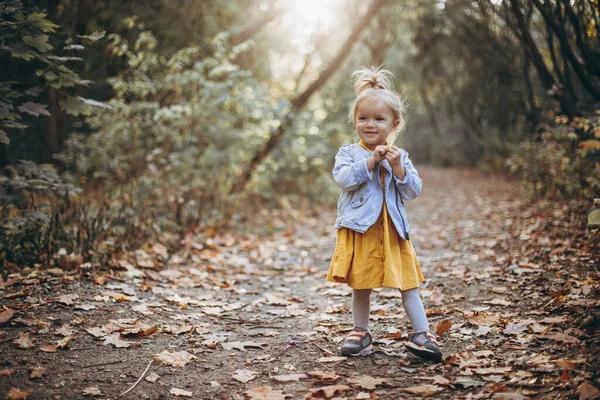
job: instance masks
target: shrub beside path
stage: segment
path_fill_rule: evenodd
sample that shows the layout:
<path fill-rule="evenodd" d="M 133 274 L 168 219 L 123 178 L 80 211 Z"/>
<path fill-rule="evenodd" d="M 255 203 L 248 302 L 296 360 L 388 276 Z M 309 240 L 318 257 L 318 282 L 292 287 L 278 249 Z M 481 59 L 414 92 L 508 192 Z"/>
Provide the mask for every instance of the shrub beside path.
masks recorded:
<path fill-rule="evenodd" d="M 427 281 L 420 290 L 433 328 L 439 333 L 445 356 L 442 364 L 432 364 L 418 359 L 403 349 L 410 327 L 396 290 L 384 289 L 373 292 L 371 325 L 376 341 L 376 353 L 366 358 L 339 358 L 337 347 L 351 327 L 349 287 L 328 283 L 324 279 L 335 241 L 333 210 L 263 211 L 253 234 L 207 232 L 185 238 L 183 250 L 171 255 L 160 244 L 150 244 L 100 269 L 28 268 L 6 272 L 0 286 L 3 308 L 0 312 L 0 396 L 11 399 L 127 398 L 132 399 L 194 398 L 199 399 L 299 399 L 314 398 L 393 399 L 429 397 L 439 399 L 600 399 L 599 264 L 592 245 L 592 236 L 585 231 L 585 211 L 550 203 L 529 203 L 522 199 L 517 183 L 503 177 L 483 175 L 475 170 L 420 168 L 425 188 L 420 198 L 408 204 L 413 240 Z"/>

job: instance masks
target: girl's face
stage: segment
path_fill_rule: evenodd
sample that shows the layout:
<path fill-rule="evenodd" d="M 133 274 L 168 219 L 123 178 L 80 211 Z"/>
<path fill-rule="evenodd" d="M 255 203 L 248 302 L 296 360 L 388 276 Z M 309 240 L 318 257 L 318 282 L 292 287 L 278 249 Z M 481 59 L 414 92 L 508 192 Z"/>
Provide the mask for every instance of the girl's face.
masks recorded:
<path fill-rule="evenodd" d="M 385 144 L 389 133 L 398 128 L 400 121 L 399 119 L 394 120 L 394 116 L 391 108 L 387 105 L 383 99 L 375 97 L 368 97 L 361 101 L 357 107 L 355 117 L 355 125 L 359 137 L 370 150 L 374 150 L 376 146 Z"/>

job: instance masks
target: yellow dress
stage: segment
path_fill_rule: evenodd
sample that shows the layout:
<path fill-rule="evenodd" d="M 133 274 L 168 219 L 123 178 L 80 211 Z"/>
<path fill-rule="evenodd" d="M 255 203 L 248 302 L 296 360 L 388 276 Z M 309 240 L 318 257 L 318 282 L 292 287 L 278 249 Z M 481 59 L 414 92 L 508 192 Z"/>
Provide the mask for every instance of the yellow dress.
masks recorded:
<path fill-rule="evenodd" d="M 337 232 L 336 245 L 326 280 L 333 282 L 346 283 L 354 289 L 369 289 L 383 287 L 395 288 L 406 290 L 418 287 L 424 280 L 417 257 L 411 242 L 401 238 L 388 214 L 387 207 L 384 201 L 381 213 L 376 223 L 363 233 L 356 232 L 346 228 L 340 228 Z M 383 182 L 385 171 L 382 167 L 381 178 Z"/>

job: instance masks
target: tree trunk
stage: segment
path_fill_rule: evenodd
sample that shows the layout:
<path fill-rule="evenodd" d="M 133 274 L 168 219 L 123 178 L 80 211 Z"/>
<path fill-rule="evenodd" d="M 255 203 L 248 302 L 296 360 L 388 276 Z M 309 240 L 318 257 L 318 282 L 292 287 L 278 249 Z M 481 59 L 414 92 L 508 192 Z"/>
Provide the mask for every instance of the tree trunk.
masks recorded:
<path fill-rule="evenodd" d="M 540 116 L 535 101 L 535 94 L 533 86 L 531 80 L 529 72 L 529 61 L 528 52 L 524 50 L 523 68 L 523 72 L 527 89 L 528 99 L 530 110 L 528 119 L 532 124 L 534 129 L 539 125 L 540 121 Z"/>
<path fill-rule="evenodd" d="M 327 67 L 313 83 L 303 92 L 291 100 L 291 108 L 284 117 L 280 125 L 272 134 L 261 150 L 256 154 L 231 188 L 230 193 L 239 193 L 243 191 L 246 185 L 250 180 L 255 170 L 264 160 L 280 141 L 288 128 L 292 125 L 295 117 L 295 113 L 305 105 L 314 92 L 320 89 L 334 72 L 338 69 L 349 54 L 352 47 L 357 40 L 362 31 L 369 23 L 371 19 L 379 9 L 388 0 L 374 0 L 364 16 L 358 20 L 347 40 L 336 56 Z"/>
<path fill-rule="evenodd" d="M 566 31 L 563 25 L 556 21 L 539 0 L 531 0 L 543 17 L 547 25 L 549 25 L 555 33 L 560 44 L 562 53 L 567 58 L 579 80 L 583 86 L 596 101 L 600 101 L 600 89 L 598 89 L 570 45 Z M 515 0 L 511 0 L 512 3 Z"/>
<path fill-rule="evenodd" d="M 530 58 L 544 87 L 555 94 L 552 96 L 560 103 L 561 109 L 571 120 L 574 116 L 573 105 L 568 102 L 560 93 L 556 93 L 556 83 L 554 78 L 544 61 L 542 56 L 539 51 L 531 34 L 520 8 L 520 3 L 516 0 L 510 0 L 511 9 L 513 14 L 517 20 L 518 30 L 520 34 L 518 36 L 524 44 Z"/>

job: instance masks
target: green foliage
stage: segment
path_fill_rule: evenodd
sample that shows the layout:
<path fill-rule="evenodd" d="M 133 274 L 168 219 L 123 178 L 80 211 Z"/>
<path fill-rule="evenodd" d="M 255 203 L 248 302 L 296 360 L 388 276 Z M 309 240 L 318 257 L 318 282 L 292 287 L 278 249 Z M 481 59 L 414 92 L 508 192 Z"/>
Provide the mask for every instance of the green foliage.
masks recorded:
<path fill-rule="evenodd" d="M 518 152 L 513 155 L 507 162 L 510 170 L 520 176 L 525 187 L 530 194 L 534 196 L 565 200 L 576 198 L 589 198 L 598 196 L 600 192 L 600 150 L 595 144 L 599 141 L 593 137 L 600 137 L 597 126 L 600 121 L 592 119 L 579 118 L 571 122 L 562 117 L 557 117 L 555 126 L 547 126 L 545 130 L 539 134 L 539 141 L 527 141 L 522 143 Z M 575 131 L 583 131 L 579 135 Z"/>
<path fill-rule="evenodd" d="M 0 177 L 0 258 L 17 263 L 34 261 L 39 259 L 43 253 L 48 255 L 50 243 L 53 218 L 58 208 L 72 196 L 80 191 L 72 185 L 64 182 L 52 166 L 46 165 L 38 165 L 29 161 L 21 161 L 16 165 L 7 167 L 7 176 Z"/>
<path fill-rule="evenodd" d="M 286 103 L 274 100 L 267 87 L 259 82 L 248 72 L 231 63 L 226 35 L 218 35 L 212 42 L 213 54 L 203 54 L 195 47 L 183 48 L 168 59 L 155 52 L 157 42 L 149 32 L 142 32 L 133 44 L 116 35 L 109 36 L 111 50 L 126 59 L 128 70 L 108 80 L 115 94 L 108 104 L 111 108 L 94 108 L 87 122 L 94 131 L 93 135 L 72 135 L 58 159 L 77 176 L 81 176 L 91 184 L 101 186 L 120 212 L 132 216 L 140 231 L 149 235 L 166 230 L 176 232 L 196 224 L 227 223 L 234 200 L 228 194 L 234 180 L 265 140 L 270 129 L 278 123 L 277 117 L 283 114 Z M 238 47 L 235 51 L 244 51 L 244 46 Z"/>
<path fill-rule="evenodd" d="M 13 77 L 6 76 L 0 84 L 0 143 L 9 144 L 8 130 L 13 129 L 23 129 L 28 126 L 23 123 L 23 113 L 35 116 L 50 114 L 45 105 L 31 101 L 40 96 L 45 84 L 59 91 L 61 104 L 67 114 L 76 116 L 80 114 L 89 115 L 90 107 L 83 98 L 75 97 L 62 92 L 63 89 L 89 85 L 89 81 L 81 79 L 66 63 L 83 60 L 73 56 L 58 56 L 50 42 L 51 35 L 59 26 L 46 19 L 46 14 L 33 11 L 22 4 L 21 0 L 14 0 L 0 3 L 0 57 L 13 71 Z M 23 62 L 33 69 L 33 76 L 23 76 Z M 85 38 L 91 41 L 98 40 L 102 35 L 94 34 Z M 83 46 L 65 48 L 65 50 L 82 50 Z"/>

